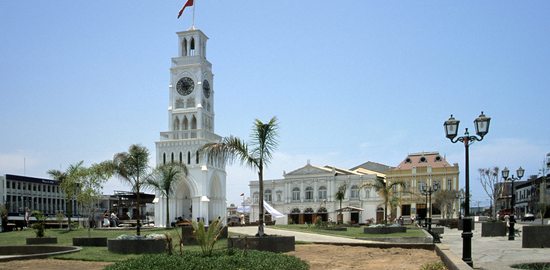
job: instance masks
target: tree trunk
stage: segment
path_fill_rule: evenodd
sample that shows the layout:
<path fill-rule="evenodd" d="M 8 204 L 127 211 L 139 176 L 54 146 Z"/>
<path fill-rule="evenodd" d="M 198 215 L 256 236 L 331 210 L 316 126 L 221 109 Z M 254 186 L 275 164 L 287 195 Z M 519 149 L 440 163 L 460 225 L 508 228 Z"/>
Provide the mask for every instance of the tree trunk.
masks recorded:
<path fill-rule="evenodd" d="M 264 214 L 263 193 L 263 165 L 261 161 L 260 161 L 258 173 L 259 179 L 259 222 L 257 236 L 261 237 L 265 235 L 264 230 L 263 224 L 264 222 Z"/>
<path fill-rule="evenodd" d="M 169 210 L 169 199 L 167 195 L 166 198 L 166 228 L 169 228 L 170 227 Z"/>
<path fill-rule="evenodd" d="M 140 220 L 141 215 L 140 210 L 140 191 L 139 184 L 137 184 L 136 192 L 137 192 L 136 196 L 137 202 L 137 225 L 136 232 L 139 237 L 140 235 L 140 229 L 141 225 Z M 137 182 L 139 183 L 139 176 Z"/>

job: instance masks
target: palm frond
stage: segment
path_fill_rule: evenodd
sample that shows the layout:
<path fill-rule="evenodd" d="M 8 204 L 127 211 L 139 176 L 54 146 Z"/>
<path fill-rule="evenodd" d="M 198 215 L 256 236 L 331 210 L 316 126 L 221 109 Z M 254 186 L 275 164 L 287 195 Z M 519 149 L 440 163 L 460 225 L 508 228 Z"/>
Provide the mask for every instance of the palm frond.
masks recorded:
<path fill-rule="evenodd" d="M 262 163 L 267 164 L 269 163 L 273 153 L 278 145 L 278 121 L 276 117 L 272 117 L 269 122 L 265 123 L 258 119 L 256 119 L 251 135 L 251 145 L 253 148 L 252 152 L 254 157 L 259 160 L 262 160 Z"/>

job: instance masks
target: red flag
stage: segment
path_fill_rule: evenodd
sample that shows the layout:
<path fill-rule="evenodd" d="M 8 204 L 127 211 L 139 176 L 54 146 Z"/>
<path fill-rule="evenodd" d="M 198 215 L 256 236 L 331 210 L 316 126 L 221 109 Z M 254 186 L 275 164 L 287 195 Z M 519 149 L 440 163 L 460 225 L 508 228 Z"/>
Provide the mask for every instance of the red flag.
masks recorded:
<path fill-rule="evenodd" d="M 189 6 L 193 6 L 193 0 L 187 0 L 187 1 L 181 9 L 178 14 L 178 18 L 177 16 L 178 20 L 181 16 L 185 8 Z"/>

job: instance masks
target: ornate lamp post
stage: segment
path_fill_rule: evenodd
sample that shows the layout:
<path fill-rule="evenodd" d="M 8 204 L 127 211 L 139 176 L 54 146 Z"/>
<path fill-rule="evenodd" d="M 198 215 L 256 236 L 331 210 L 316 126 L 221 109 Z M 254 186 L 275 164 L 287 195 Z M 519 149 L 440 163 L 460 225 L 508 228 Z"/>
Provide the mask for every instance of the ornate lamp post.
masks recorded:
<path fill-rule="evenodd" d="M 481 114 L 474 121 L 477 136 L 473 135 L 470 135 L 467 128 L 465 130 L 464 136 L 457 137 L 459 124 L 460 121 L 455 119 L 452 115 L 448 120 L 444 122 L 446 137 L 451 140 L 452 143 L 461 142 L 465 145 L 465 188 L 464 207 L 463 230 L 462 234 L 463 242 L 463 256 L 462 258 L 464 262 L 473 267 L 473 262 L 471 256 L 471 239 L 473 235 L 471 231 L 472 229 L 472 220 L 470 216 L 470 205 L 469 198 L 470 200 L 469 187 L 469 145 L 477 141 L 482 141 L 484 137 L 488 132 L 491 118 L 485 116 L 482 111 Z"/>
<path fill-rule="evenodd" d="M 427 196 L 428 200 L 427 201 L 427 213 L 426 222 L 428 227 L 428 231 L 432 232 L 431 231 L 432 212 L 431 201 L 431 195 L 438 190 L 439 190 L 439 184 L 440 183 L 436 182 L 430 186 L 426 184 L 427 185 L 421 185 L 419 189 L 422 194 Z"/>
<path fill-rule="evenodd" d="M 520 166 L 516 171 L 518 177 L 516 179 L 513 174 L 509 179 L 509 171 L 507 167 L 505 167 L 502 171 L 502 176 L 505 182 L 510 181 L 511 183 L 510 194 L 511 192 L 511 198 L 510 203 L 511 213 L 509 217 L 509 226 L 508 239 L 510 240 L 514 240 L 515 238 L 515 231 L 514 227 L 515 223 L 515 194 L 514 181 L 516 180 L 520 180 L 524 175 L 524 169 Z"/>

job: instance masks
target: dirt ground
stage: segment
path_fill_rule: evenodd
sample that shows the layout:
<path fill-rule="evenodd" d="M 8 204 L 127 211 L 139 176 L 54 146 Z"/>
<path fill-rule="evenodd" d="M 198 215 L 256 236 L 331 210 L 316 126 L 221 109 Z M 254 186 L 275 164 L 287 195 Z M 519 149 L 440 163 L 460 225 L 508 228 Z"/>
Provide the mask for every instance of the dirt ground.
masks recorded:
<path fill-rule="evenodd" d="M 419 269 L 425 263 L 440 261 L 440 258 L 432 251 L 416 249 L 408 249 L 396 248 L 386 249 L 346 246 L 322 245 L 313 244 L 309 245 L 296 245 L 296 251 L 287 254 L 296 256 L 306 261 L 310 264 L 311 270 L 326 269 L 334 270 L 343 269 L 408 269 Z M 111 263 L 61 260 L 49 259 L 41 259 L 39 260 L 26 260 L 3 262 L 0 263 L 0 269 L 10 269 L 25 270 L 29 269 L 52 270 L 62 269 L 65 270 L 100 270 Z"/>

